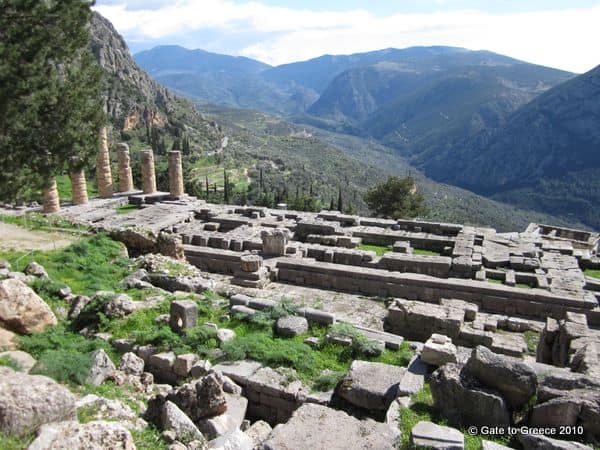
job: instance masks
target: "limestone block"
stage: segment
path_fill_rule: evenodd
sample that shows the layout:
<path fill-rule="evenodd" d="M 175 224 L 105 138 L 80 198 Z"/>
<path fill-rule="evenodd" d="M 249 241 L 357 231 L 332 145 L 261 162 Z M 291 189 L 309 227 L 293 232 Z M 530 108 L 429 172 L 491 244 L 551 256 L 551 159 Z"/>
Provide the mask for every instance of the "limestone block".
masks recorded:
<path fill-rule="evenodd" d="M 113 193 L 112 182 L 113 184 L 110 161 L 110 156 L 108 144 L 107 128 L 105 127 L 101 130 L 99 146 L 99 150 L 96 161 L 96 178 L 98 190 L 100 197 L 105 198 L 111 197 Z"/>
<path fill-rule="evenodd" d="M 117 147 L 118 155 L 118 163 L 119 185 L 119 192 L 128 192 L 134 190 L 130 154 L 128 145 L 124 143 L 120 143 Z"/>
<path fill-rule="evenodd" d="M 421 421 L 415 425 L 411 431 L 410 441 L 416 448 L 426 448 L 444 450 L 460 450 L 464 449 L 464 436 L 459 430 L 445 426 L 437 425 L 431 422 Z"/>
<path fill-rule="evenodd" d="M 47 214 L 51 214 L 56 213 L 60 210 L 60 203 L 59 196 L 57 188 L 56 180 L 53 178 L 46 187 L 43 188 L 43 213 Z"/>
<path fill-rule="evenodd" d="M 180 151 L 170 151 L 169 154 L 169 185 L 171 198 L 177 199 L 183 196 L 184 192 L 183 175 L 181 153 Z"/>
<path fill-rule="evenodd" d="M 69 174 L 72 190 L 72 201 L 74 205 L 82 205 L 88 203 L 87 186 L 85 175 L 84 171 L 82 169 L 71 171 Z"/>
<path fill-rule="evenodd" d="M 144 150 L 140 152 L 141 160 L 142 182 L 142 189 L 144 194 L 151 194 L 156 193 L 157 189 L 156 184 L 154 157 L 152 150 Z"/>
<path fill-rule="evenodd" d="M 288 241 L 289 235 L 287 229 L 278 228 L 273 230 L 265 230 L 261 233 L 261 237 L 263 245 L 263 254 L 267 256 L 285 256 L 285 249 Z"/>
<path fill-rule="evenodd" d="M 195 327 L 197 323 L 198 311 L 196 303 L 190 300 L 181 300 L 179 301 L 172 301 L 170 309 L 170 326 L 175 331 L 179 331 Z"/>

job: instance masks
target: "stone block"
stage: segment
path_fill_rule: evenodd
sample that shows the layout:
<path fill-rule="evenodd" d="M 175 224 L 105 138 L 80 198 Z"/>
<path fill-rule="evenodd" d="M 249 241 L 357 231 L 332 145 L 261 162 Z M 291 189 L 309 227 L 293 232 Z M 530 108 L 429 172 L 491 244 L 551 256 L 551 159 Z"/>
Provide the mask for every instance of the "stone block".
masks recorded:
<path fill-rule="evenodd" d="M 172 329 L 177 332 L 187 329 L 193 328 L 197 325 L 198 309 L 197 305 L 195 302 L 188 300 L 179 300 L 171 302 L 170 311 L 170 320 L 169 322 Z"/>
<path fill-rule="evenodd" d="M 426 448 L 440 450 L 464 450 L 464 436 L 459 430 L 445 426 L 437 425 L 431 422 L 421 421 L 415 425 L 411 431 L 410 442 L 417 448 Z"/>

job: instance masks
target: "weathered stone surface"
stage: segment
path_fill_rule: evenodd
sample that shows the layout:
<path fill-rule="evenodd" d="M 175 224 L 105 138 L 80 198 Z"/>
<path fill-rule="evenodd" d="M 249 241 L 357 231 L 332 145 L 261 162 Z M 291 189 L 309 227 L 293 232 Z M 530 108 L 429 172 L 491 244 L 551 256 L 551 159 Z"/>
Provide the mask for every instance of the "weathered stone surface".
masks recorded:
<path fill-rule="evenodd" d="M 110 198 L 113 193 L 110 154 L 109 152 L 107 130 L 104 126 L 101 131 L 99 143 L 99 149 L 96 160 L 96 182 L 100 196 L 103 198 Z"/>
<path fill-rule="evenodd" d="M 206 438 L 210 440 L 233 432 L 241 427 L 246 415 L 248 400 L 244 397 L 236 395 L 225 394 L 227 406 L 227 411 L 221 414 L 202 419 L 198 423 L 199 428 Z"/>
<path fill-rule="evenodd" d="M 86 382 L 86 383 L 97 386 L 101 385 L 105 380 L 113 376 L 116 369 L 113 363 L 104 350 L 100 349 L 93 352 L 91 356 L 91 364 Z"/>
<path fill-rule="evenodd" d="M 506 427 L 510 425 L 510 415 L 506 402 L 495 392 L 476 387 L 477 382 L 464 373 L 462 367 L 456 364 L 450 363 L 437 369 L 431 376 L 430 385 L 435 408 L 443 414 L 453 424 L 461 424 L 465 426 L 491 426 Z"/>
<path fill-rule="evenodd" d="M 85 174 L 82 168 L 78 170 L 73 170 L 69 172 L 69 176 L 71 184 L 72 192 L 72 201 L 74 205 L 83 205 L 88 203 L 87 184 Z"/>
<path fill-rule="evenodd" d="M 208 374 L 212 367 L 212 364 L 207 360 L 199 360 L 193 365 L 190 371 L 190 375 L 194 378 L 202 377 Z"/>
<path fill-rule="evenodd" d="M 118 169 L 119 181 L 118 185 L 119 189 L 119 192 L 128 192 L 134 189 L 132 173 L 131 166 L 131 161 L 129 149 L 128 145 L 124 143 L 120 143 L 117 145 L 118 159 Z"/>
<path fill-rule="evenodd" d="M 37 437 L 28 448 L 28 450 L 104 450 L 108 449 L 115 450 L 135 450 L 136 447 L 130 432 L 121 424 L 114 422 L 95 421 L 84 424 L 80 424 L 75 421 L 67 421 L 65 422 L 53 423 L 42 426 Z"/>
<path fill-rule="evenodd" d="M 29 334 L 35 332 L 40 332 L 49 327 L 57 324 L 57 320 L 54 314 L 50 308 L 34 291 L 21 281 L 12 279 L 0 281 L 0 325 L 18 333 L 22 333 Z"/>
<path fill-rule="evenodd" d="M 204 437 L 189 417 L 176 405 L 170 401 L 166 401 L 163 407 L 162 416 L 162 425 L 164 430 L 173 430 L 176 435 L 176 439 L 184 443 L 198 439 L 203 439 Z"/>
<path fill-rule="evenodd" d="M 108 318 L 121 318 L 126 316 L 134 312 L 137 308 L 136 304 L 131 297 L 125 294 L 116 294 L 104 305 L 104 312 Z"/>
<path fill-rule="evenodd" d="M 0 328 L 0 350 L 13 350 L 17 348 L 17 335 L 14 333 L 1 327 Z"/>
<path fill-rule="evenodd" d="M 175 374 L 181 377 L 187 377 L 191 372 L 192 368 L 198 360 L 198 356 L 194 354 L 185 354 L 183 355 L 178 355 L 175 361 L 173 366 L 173 370 Z"/>
<path fill-rule="evenodd" d="M 197 323 L 198 312 L 198 308 L 195 302 L 188 300 L 181 300 L 177 301 L 172 301 L 170 308 L 170 326 L 175 331 L 179 331 L 195 327 Z"/>
<path fill-rule="evenodd" d="M 181 198 L 184 194 L 183 174 L 182 165 L 182 157 L 180 151 L 169 151 L 169 186 L 171 198 L 176 199 Z"/>
<path fill-rule="evenodd" d="M 238 384 L 244 386 L 247 380 L 262 367 L 261 363 L 249 360 L 241 360 L 243 361 L 226 362 L 213 366 L 213 371 L 220 372 L 230 378 Z"/>
<path fill-rule="evenodd" d="M 0 358 L 7 358 L 11 360 L 19 367 L 20 371 L 27 373 L 35 365 L 36 361 L 30 354 L 23 351 L 8 351 L 0 353 Z"/>
<path fill-rule="evenodd" d="M 161 254 L 179 261 L 185 261 L 185 258 L 183 244 L 181 236 L 176 234 L 161 232 L 158 237 L 157 244 L 157 251 Z"/>
<path fill-rule="evenodd" d="M 157 191 L 156 182 L 154 160 L 153 150 L 142 150 L 140 153 L 141 161 L 142 183 L 142 189 L 144 194 L 152 194 Z"/>
<path fill-rule="evenodd" d="M 523 450 L 592 450 L 592 448 L 581 443 L 561 440 L 554 439 L 543 435 L 529 434 L 520 434 L 516 437 L 523 447 Z"/>
<path fill-rule="evenodd" d="M 276 323 L 276 332 L 279 336 L 286 337 L 293 337 L 308 332 L 308 322 L 306 318 L 297 316 L 285 316 L 279 318 Z"/>
<path fill-rule="evenodd" d="M 208 449 L 213 450 L 253 450 L 253 441 L 245 433 L 238 429 L 230 433 L 213 440 L 208 443 Z"/>
<path fill-rule="evenodd" d="M 145 364 L 143 359 L 131 352 L 127 352 L 122 356 L 120 364 L 118 369 L 130 375 L 135 375 L 139 376 L 144 372 L 144 368 Z"/>
<path fill-rule="evenodd" d="M 406 369 L 386 364 L 356 360 L 352 364 L 350 370 L 342 382 L 338 386 L 337 391 L 338 395 L 354 405 L 369 410 L 375 410 L 386 411 L 396 396 L 398 391 L 398 386 L 405 372 Z"/>
<path fill-rule="evenodd" d="M 263 264 L 263 260 L 261 256 L 252 254 L 241 255 L 240 260 L 241 266 L 241 270 L 245 272 L 257 272 L 261 268 Z"/>
<path fill-rule="evenodd" d="M 265 230 L 261 232 L 262 246 L 262 251 L 265 256 L 285 256 L 285 251 L 289 236 L 288 229 L 278 228 L 271 230 Z"/>
<path fill-rule="evenodd" d="M 272 431 L 272 427 L 265 421 L 260 420 L 253 423 L 249 428 L 244 431 L 247 436 L 252 440 L 253 444 L 253 448 L 259 447 L 269 436 Z"/>
<path fill-rule="evenodd" d="M 139 430 L 144 428 L 148 424 L 138 417 L 136 413 L 126 404 L 119 400 L 113 399 L 108 399 L 91 394 L 83 397 L 77 401 L 76 405 L 78 412 L 82 409 L 86 410 L 86 414 L 92 414 L 94 420 L 102 420 L 119 421 L 124 426 L 129 429 L 134 429 Z"/>
<path fill-rule="evenodd" d="M 482 440 L 481 450 L 510 450 L 510 447 L 505 446 L 492 441 Z"/>
<path fill-rule="evenodd" d="M 225 342 L 231 341 L 231 340 L 235 339 L 236 335 L 234 331 L 230 329 L 222 328 L 217 330 L 217 340 L 222 343 Z"/>
<path fill-rule="evenodd" d="M 11 371 L 0 376 L 0 432 L 11 435 L 24 435 L 36 429 L 41 424 L 69 419 L 73 416 L 76 398 L 69 390 L 47 377 L 36 375 L 28 375 Z"/>
<path fill-rule="evenodd" d="M 421 352 L 421 360 L 430 365 L 439 366 L 449 363 L 457 363 L 457 351 L 456 346 L 452 344 L 452 340 L 446 336 L 437 334 L 433 334 L 429 340 L 425 344 Z"/>
<path fill-rule="evenodd" d="M 38 263 L 34 261 L 33 261 L 26 266 L 24 270 L 25 274 L 34 276 L 40 278 L 47 278 L 48 274 L 43 266 Z"/>
<path fill-rule="evenodd" d="M 464 447 L 464 435 L 459 431 L 450 427 L 437 425 L 431 422 L 421 421 L 415 425 L 411 431 L 410 442 L 418 448 L 428 448 L 440 450 L 462 450 Z"/>
<path fill-rule="evenodd" d="M 537 385 L 537 378 L 535 373 L 529 366 L 522 362 L 507 356 L 499 355 L 495 354 L 488 349 L 482 346 L 478 346 L 473 352 L 466 365 L 465 370 L 485 386 L 498 391 L 511 407 L 517 409 L 528 403 L 536 391 Z"/>
<path fill-rule="evenodd" d="M 324 406 L 313 404 L 305 404 L 296 410 L 289 421 L 274 428 L 268 439 L 264 442 L 262 448 L 266 450 L 294 450 L 317 449 L 339 450 L 356 449 L 368 449 L 389 450 L 397 448 L 400 438 L 400 433 L 398 429 L 372 420 L 359 420 L 342 412 Z"/>
<path fill-rule="evenodd" d="M 43 188 L 42 192 L 43 196 L 43 214 L 52 214 L 60 212 L 60 200 L 56 182 L 56 179 L 52 178 Z"/>
<path fill-rule="evenodd" d="M 398 391 L 398 396 L 410 396 L 422 389 L 425 383 L 425 377 L 428 372 L 428 366 L 418 357 L 414 357 L 409 363 L 403 376 L 399 384 Z"/>
<path fill-rule="evenodd" d="M 200 418 L 223 414 L 227 409 L 227 402 L 223 391 L 222 382 L 217 374 L 212 373 L 201 379 L 201 380 L 196 386 L 196 392 L 198 405 L 195 414 L 196 418 Z"/>

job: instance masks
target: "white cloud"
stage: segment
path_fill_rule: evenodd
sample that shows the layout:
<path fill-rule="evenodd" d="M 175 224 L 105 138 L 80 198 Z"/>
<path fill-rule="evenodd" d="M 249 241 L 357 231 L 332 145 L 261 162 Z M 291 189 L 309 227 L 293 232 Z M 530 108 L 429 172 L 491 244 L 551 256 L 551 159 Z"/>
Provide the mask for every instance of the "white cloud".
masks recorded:
<path fill-rule="evenodd" d="M 145 9 L 137 4 L 135 9 L 127 8 L 125 1 L 119 2 L 115 0 L 109 5 L 100 5 L 94 8 L 111 20 L 119 31 L 134 40 L 168 40 L 169 36 L 177 34 L 190 33 L 209 29 L 218 34 L 243 32 L 254 37 L 238 49 L 238 54 L 277 64 L 307 59 L 324 54 L 345 54 L 391 47 L 401 48 L 416 45 L 449 45 L 475 49 L 486 49 L 531 62 L 581 72 L 600 64 L 600 49 L 595 43 L 600 42 L 600 4 L 587 8 L 506 14 L 493 14 L 476 11 L 454 11 L 425 14 L 401 14 L 379 17 L 363 10 L 333 12 L 273 7 L 256 2 L 236 4 L 228 0 L 218 0 L 154 2 L 154 9 Z M 197 48 L 203 48 L 203 41 L 195 43 Z"/>

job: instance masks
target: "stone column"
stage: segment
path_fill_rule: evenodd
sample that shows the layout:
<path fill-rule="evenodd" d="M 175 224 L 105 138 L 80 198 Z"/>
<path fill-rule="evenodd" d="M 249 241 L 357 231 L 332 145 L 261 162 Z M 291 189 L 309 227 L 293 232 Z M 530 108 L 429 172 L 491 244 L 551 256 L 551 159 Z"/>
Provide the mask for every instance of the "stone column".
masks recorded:
<path fill-rule="evenodd" d="M 183 174 L 182 168 L 181 151 L 170 151 L 169 154 L 169 180 L 170 192 L 171 198 L 177 199 L 182 197 L 184 195 Z"/>
<path fill-rule="evenodd" d="M 59 196 L 57 188 L 56 179 L 52 178 L 48 185 L 43 188 L 43 213 L 48 214 L 57 213 L 60 209 L 60 205 Z"/>
<path fill-rule="evenodd" d="M 133 182 L 132 171 L 130 163 L 131 161 L 128 145 L 124 143 L 120 143 L 117 147 L 118 153 L 118 163 L 119 185 L 119 192 L 128 192 L 134 190 Z"/>
<path fill-rule="evenodd" d="M 153 151 L 151 150 L 144 150 L 140 152 L 141 158 L 142 184 L 143 194 L 152 194 L 157 192 L 156 184 L 155 171 Z"/>
<path fill-rule="evenodd" d="M 88 204 L 87 185 L 85 175 L 83 169 L 76 170 L 70 171 L 69 176 L 71 181 L 72 193 L 72 200 L 74 205 Z"/>
<path fill-rule="evenodd" d="M 100 140 L 100 146 L 96 161 L 96 177 L 97 185 L 100 197 L 105 198 L 111 197 L 113 193 L 111 168 L 110 163 L 110 155 L 108 145 L 107 128 L 103 127 L 101 131 Z"/>

